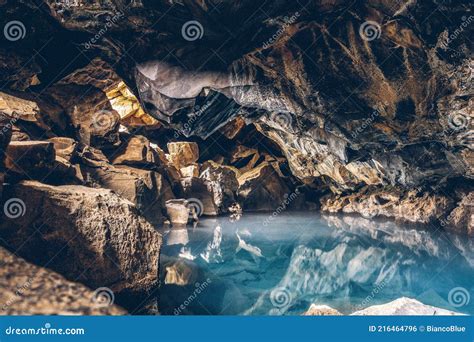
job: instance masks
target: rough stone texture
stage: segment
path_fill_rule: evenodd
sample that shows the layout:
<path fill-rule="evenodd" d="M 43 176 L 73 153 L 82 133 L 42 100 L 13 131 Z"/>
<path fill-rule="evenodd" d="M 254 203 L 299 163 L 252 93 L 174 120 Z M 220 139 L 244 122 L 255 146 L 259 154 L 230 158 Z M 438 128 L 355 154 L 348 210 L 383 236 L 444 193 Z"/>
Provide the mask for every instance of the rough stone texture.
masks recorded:
<path fill-rule="evenodd" d="M 159 173 L 151 170 L 147 170 L 126 166 L 115 166 L 104 164 L 99 168 L 82 166 L 81 170 L 84 176 L 89 180 L 88 184 L 113 190 L 113 191 L 132 202 L 140 212 L 149 222 L 158 227 L 163 223 L 163 217 L 162 213 L 165 201 L 174 198 L 171 187 L 167 180 Z"/>
<path fill-rule="evenodd" d="M 266 211 L 270 210 L 274 210 L 280 206 L 286 200 L 285 195 L 289 195 L 290 189 L 278 175 L 274 168 L 267 163 L 261 163 L 258 167 L 239 176 L 238 181 L 239 183 L 238 196 L 243 205 L 244 210 Z"/>
<path fill-rule="evenodd" d="M 357 311 L 351 314 L 356 316 L 364 315 L 362 316 L 371 315 L 400 315 L 404 316 L 415 315 L 428 315 L 426 316 L 441 315 L 445 316 L 454 315 L 462 315 L 462 314 L 448 310 L 427 305 L 420 302 L 414 299 L 403 297 L 388 303 L 380 305 L 375 305 L 359 311 Z"/>
<path fill-rule="evenodd" d="M 199 178 L 204 180 L 209 193 L 212 195 L 216 213 L 217 214 L 228 212 L 228 208 L 236 201 L 236 193 L 239 187 L 236 171 L 234 168 L 227 166 L 220 165 L 212 161 L 208 161 L 202 164 Z"/>
<path fill-rule="evenodd" d="M 200 178 L 192 177 L 182 178 L 180 183 L 182 187 L 184 197 L 187 199 L 197 203 L 200 208 L 200 214 L 211 216 L 218 215 L 219 209 L 217 205 L 214 201 L 214 196 L 213 192 L 209 190 L 208 183 L 206 180 Z"/>
<path fill-rule="evenodd" d="M 343 1 L 219 1 L 181 2 L 160 0 L 150 2 L 130 1 L 82 2 L 80 6 L 70 6 L 70 1 L 44 0 L 51 13 L 38 15 L 33 3 L 6 0 L 1 3 L 10 20 L 25 16 L 30 19 L 28 34 L 22 42 L 22 48 L 12 53 L 12 43 L 0 48 L 0 81 L 10 89 L 42 88 L 58 99 L 73 121 L 80 121 L 73 112 L 75 104 L 88 116 L 89 108 L 77 99 L 78 94 L 93 98 L 95 91 L 116 87 L 106 102 L 117 103 L 123 113 L 137 107 L 127 101 L 114 77 L 121 79 L 141 103 L 144 112 L 184 135 L 205 138 L 220 130 L 227 137 L 238 131 L 242 121 L 256 124 L 260 132 L 280 146 L 294 175 L 307 184 L 322 184 L 334 193 L 352 192 L 366 185 L 379 186 L 391 185 L 405 190 L 425 186 L 440 186 L 454 179 L 473 187 L 472 108 L 473 88 L 471 26 L 472 7 L 469 1 L 411 1 L 407 3 L 393 0 Z M 183 39 L 181 28 L 189 20 L 198 20 L 204 29 L 201 39 L 194 41 Z M 67 65 L 42 60 L 35 52 L 41 49 L 41 56 L 61 56 Z M 57 98 L 58 86 L 76 98 L 69 102 Z M 368 37 L 362 26 L 369 21 L 373 22 L 373 37 Z M 88 57 L 81 60 L 77 47 Z M 103 33 L 98 41 L 94 37 L 98 31 Z M 142 34 L 138 40 L 129 39 L 136 34 Z M 154 25 L 159 18 L 162 25 Z M 63 77 L 65 82 L 55 82 Z"/>
<path fill-rule="evenodd" d="M 83 285 L 67 280 L 62 276 L 48 269 L 36 266 L 31 264 L 0 247 L 0 315 L 126 315 L 126 311 L 115 305 L 100 306 L 93 300 L 97 297 L 95 293 Z"/>
<path fill-rule="evenodd" d="M 114 151 L 112 160 L 113 164 L 140 165 L 148 165 L 158 163 L 159 159 L 155 150 L 151 148 L 149 140 L 143 136 L 139 135 L 135 135 L 130 137 L 129 137 L 117 151 Z"/>
<path fill-rule="evenodd" d="M 22 200 L 24 205 L 17 218 L 2 217 L 0 228 L 0 235 L 10 248 L 17 250 L 19 255 L 36 264 L 50 268 L 73 280 L 79 281 L 93 288 L 106 286 L 119 293 L 124 290 L 141 291 L 149 289 L 156 285 L 158 273 L 158 262 L 162 236 L 146 221 L 138 213 L 132 203 L 105 189 L 96 189 L 80 186 L 52 186 L 33 181 L 24 181 L 16 185 L 4 188 L 5 198 Z"/>
<path fill-rule="evenodd" d="M 469 236 L 474 236 L 474 192 L 469 192 L 471 193 L 466 194 L 448 216 L 447 221 L 440 221 L 445 227 L 447 229 L 461 234 L 465 234 Z"/>
<path fill-rule="evenodd" d="M 412 222 L 427 223 L 434 222 L 453 205 L 451 198 L 445 196 L 413 191 L 401 192 L 396 189 L 373 189 L 369 188 L 354 194 L 338 196 L 331 195 L 321 200 L 322 203 L 321 210 L 333 213 L 339 212 L 350 213 L 358 213 L 365 217 L 371 218 L 377 216 L 383 216 Z"/>
<path fill-rule="evenodd" d="M 8 146 L 6 150 L 5 166 L 7 170 L 7 174 L 15 177 L 30 179 L 42 180 L 54 169 L 55 151 L 53 143 L 46 141 L 12 141 Z"/>
<path fill-rule="evenodd" d="M 180 173 L 183 178 L 192 177 L 199 177 L 199 165 L 197 164 L 193 164 L 195 165 L 191 165 L 184 167 L 183 166 L 180 170 Z"/>
<path fill-rule="evenodd" d="M 199 157 L 199 148 L 197 144 L 193 142 L 173 142 L 167 144 L 169 153 L 169 158 L 170 162 L 174 164 L 175 167 L 179 169 L 194 163 L 198 161 Z"/>
<path fill-rule="evenodd" d="M 337 316 L 342 315 L 339 311 L 330 307 L 326 305 L 317 305 L 313 303 L 309 308 L 303 315 L 308 316 Z"/>
<path fill-rule="evenodd" d="M 78 143 L 74 139 L 65 137 L 54 137 L 47 140 L 53 143 L 55 152 L 55 155 L 61 157 L 69 162 L 77 155 Z"/>
<path fill-rule="evenodd" d="M 172 199 L 165 202 L 167 213 L 173 228 L 181 228 L 185 227 L 189 219 L 190 214 L 190 210 L 188 206 L 188 202 L 183 199 Z"/>

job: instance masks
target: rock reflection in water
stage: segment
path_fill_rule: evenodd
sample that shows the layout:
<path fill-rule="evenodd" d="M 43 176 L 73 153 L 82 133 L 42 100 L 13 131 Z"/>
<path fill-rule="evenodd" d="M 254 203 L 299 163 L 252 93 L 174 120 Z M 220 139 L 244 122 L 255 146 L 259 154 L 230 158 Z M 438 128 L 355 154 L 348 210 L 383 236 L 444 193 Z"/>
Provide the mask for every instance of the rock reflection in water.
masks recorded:
<path fill-rule="evenodd" d="M 197 285 L 177 281 L 173 284 L 163 284 L 160 295 L 160 311 L 165 314 L 172 314 L 174 309 L 186 302 L 185 310 L 180 310 L 180 314 L 300 314 L 312 303 L 327 304 L 347 314 L 367 306 L 385 302 L 404 296 L 416 298 L 428 304 L 464 312 L 474 313 L 473 303 L 454 309 L 448 302 L 448 292 L 455 287 L 463 287 L 474 294 L 473 264 L 474 256 L 472 239 L 453 237 L 440 233 L 436 234 L 412 227 L 401 227 L 391 222 L 376 221 L 358 217 L 319 216 L 306 213 L 282 214 L 268 226 L 261 224 L 267 218 L 266 214 L 244 215 L 241 221 L 231 223 L 227 218 L 203 220 L 198 228 L 188 230 L 189 241 L 183 240 L 183 244 L 163 247 L 161 272 L 178 260 L 190 266 L 197 284 L 208 278 L 213 282 L 190 303 L 189 297 Z M 162 273 L 162 280 L 168 276 Z"/>

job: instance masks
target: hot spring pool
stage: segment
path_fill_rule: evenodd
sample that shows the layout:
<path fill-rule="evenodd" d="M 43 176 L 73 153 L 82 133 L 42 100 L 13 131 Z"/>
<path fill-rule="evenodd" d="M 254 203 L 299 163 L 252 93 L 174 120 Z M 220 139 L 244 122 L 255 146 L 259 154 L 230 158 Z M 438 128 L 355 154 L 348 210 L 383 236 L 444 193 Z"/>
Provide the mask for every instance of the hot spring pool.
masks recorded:
<path fill-rule="evenodd" d="M 368 306 L 387 302 L 403 296 L 417 299 L 426 304 L 474 315 L 474 300 L 461 295 L 474 293 L 474 241 L 465 237 L 430 232 L 422 229 L 397 225 L 392 222 L 373 220 L 349 216 L 339 217 L 297 212 L 288 212 L 271 219 L 269 214 L 246 214 L 238 221 L 232 222 L 226 217 L 214 219 L 202 219 L 196 229 L 173 230 L 165 235 L 161 259 L 161 287 L 158 300 L 160 313 L 164 314 L 235 315 L 284 315 L 301 314 L 313 303 L 326 304 L 344 313 L 349 313 Z"/>

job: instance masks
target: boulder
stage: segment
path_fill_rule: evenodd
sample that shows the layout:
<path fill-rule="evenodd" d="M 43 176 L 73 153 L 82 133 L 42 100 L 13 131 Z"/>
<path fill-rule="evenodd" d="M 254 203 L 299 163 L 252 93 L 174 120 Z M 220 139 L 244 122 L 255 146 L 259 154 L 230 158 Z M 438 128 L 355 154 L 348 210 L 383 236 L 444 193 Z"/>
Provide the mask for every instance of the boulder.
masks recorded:
<path fill-rule="evenodd" d="M 198 161 L 199 157 L 199 148 L 196 142 L 171 142 L 167 144 L 169 155 L 169 159 L 172 164 L 178 169 L 192 164 Z"/>
<path fill-rule="evenodd" d="M 448 310 L 424 304 L 414 299 L 402 297 L 388 303 L 380 305 L 374 305 L 350 314 L 355 316 L 380 315 L 385 316 L 396 315 L 400 316 L 421 315 L 431 316 L 436 315 L 441 315 L 445 316 L 452 315 L 462 315 L 462 314 Z"/>
<path fill-rule="evenodd" d="M 313 303 L 305 313 L 302 314 L 305 316 L 338 316 L 342 315 L 338 310 L 334 309 L 329 306 L 325 305 L 318 305 Z"/>
<path fill-rule="evenodd" d="M 42 180 L 53 170 L 55 158 L 55 152 L 53 143 L 46 141 L 12 141 L 8 146 L 6 152 L 5 165 L 8 175 L 14 178 L 21 178 Z"/>
<path fill-rule="evenodd" d="M 17 254 L 38 265 L 45 266 L 64 275 L 66 278 L 81 282 L 92 288 L 107 286 L 115 292 L 128 291 L 144 291 L 152 288 L 157 284 L 159 252 L 161 245 L 161 236 L 138 212 L 132 203 L 109 190 L 97 189 L 74 185 L 62 186 L 52 186 L 33 181 L 23 181 L 18 184 L 5 187 L 4 193 L 10 202 L 5 202 L 5 210 L 0 225 L 0 236 L 10 248 L 16 250 Z"/>
<path fill-rule="evenodd" d="M 139 135 L 135 135 L 129 137 L 122 145 L 118 150 L 113 152 L 112 163 L 114 164 L 137 165 L 151 165 L 159 162 L 159 158 L 156 153 L 154 149 L 150 146 L 149 140 L 143 136 Z"/>
<path fill-rule="evenodd" d="M 166 205 L 167 215 L 169 218 L 173 228 L 182 228 L 186 226 L 190 216 L 190 210 L 188 206 L 188 202 L 183 199 L 174 199 L 166 201 Z"/>
<path fill-rule="evenodd" d="M 180 168 L 180 173 L 183 178 L 192 177 L 199 177 L 199 165 L 197 164 L 193 164 L 188 166 Z"/>
<path fill-rule="evenodd" d="M 66 137 L 54 137 L 47 140 L 53 143 L 56 156 L 58 156 L 70 162 L 77 154 L 78 147 L 78 143 L 74 139 Z"/>
<path fill-rule="evenodd" d="M 289 196 L 290 190 L 282 178 L 279 177 L 278 174 L 272 166 L 265 162 L 255 168 L 239 176 L 238 181 L 239 185 L 238 192 L 238 196 L 243 206 L 243 210 L 268 211 L 275 210 L 288 199 L 284 195 Z"/>
<path fill-rule="evenodd" d="M 193 177 L 186 178 L 181 178 L 181 186 L 183 190 L 183 194 L 186 199 L 194 204 L 193 205 L 198 216 L 202 215 L 206 215 L 213 216 L 218 215 L 219 211 L 218 207 L 214 201 L 214 197 L 212 191 L 209 190 L 208 184 L 204 179 Z"/>
<path fill-rule="evenodd" d="M 257 150 L 252 148 L 249 148 L 243 145 L 238 145 L 231 153 L 230 161 L 231 165 L 235 166 L 242 173 L 248 172 L 255 167 L 261 156 Z"/>
<path fill-rule="evenodd" d="M 202 164 L 199 178 L 204 181 L 208 191 L 211 194 L 216 214 L 227 212 L 229 207 L 236 201 L 236 195 L 239 185 L 237 178 L 238 171 L 231 167 L 218 164 L 212 161 L 208 161 Z"/>
<path fill-rule="evenodd" d="M 101 294 L 97 291 L 92 291 L 83 285 L 66 279 L 57 273 L 46 268 L 39 267 L 31 264 L 0 247 L 0 315 L 124 315 L 128 312 L 113 304 L 113 296 L 105 303 L 98 303 L 97 299 Z"/>
<path fill-rule="evenodd" d="M 99 148 L 106 148 L 119 145 L 120 139 L 118 132 L 120 116 L 111 106 L 104 92 L 99 89 L 94 87 L 74 84 L 61 84 L 53 86 L 48 89 L 48 96 L 61 105 L 70 123 L 71 128 L 68 136 L 72 137 L 87 145 L 90 145 Z"/>
<path fill-rule="evenodd" d="M 164 205 L 167 200 L 174 198 L 174 194 L 168 181 L 159 173 L 154 171 L 141 169 L 123 165 L 114 166 L 109 164 L 103 164 L 99 168 L 93 167 L 81 166 L 81 170 L 85 178 L 89 179 L 88 185 L 110 189 L 132 202 L 144 217 L 151 223 L 156 226 L 162 225 L 164 219 L 163 214 Z"/>

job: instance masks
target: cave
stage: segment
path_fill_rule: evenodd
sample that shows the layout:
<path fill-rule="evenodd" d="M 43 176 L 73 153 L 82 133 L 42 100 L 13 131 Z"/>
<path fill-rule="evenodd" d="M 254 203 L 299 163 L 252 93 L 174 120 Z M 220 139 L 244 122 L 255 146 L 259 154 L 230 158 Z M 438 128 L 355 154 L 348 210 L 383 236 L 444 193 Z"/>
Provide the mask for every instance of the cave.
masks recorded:
<path fill-rule="evenodd" d="M 474 315 L 474 303 L 453 303 L 454 289 L 472 293 L 474 263 L 473 82 L 472 3 L 468 1 L 419 1 L 221 0 L 107 0 L 0 0 L 0 206 L 0 247 L 2 275 L 0 301 L 4 314 L 161 315 L 260 315 L 391 314 L 399 304 L 422 313 L 432 308 Z M 63 292 L 72 293 L 66 303 L 57 299 Z M 371 308 L 374 304 L 387 304 L 381 312 Z"/>

